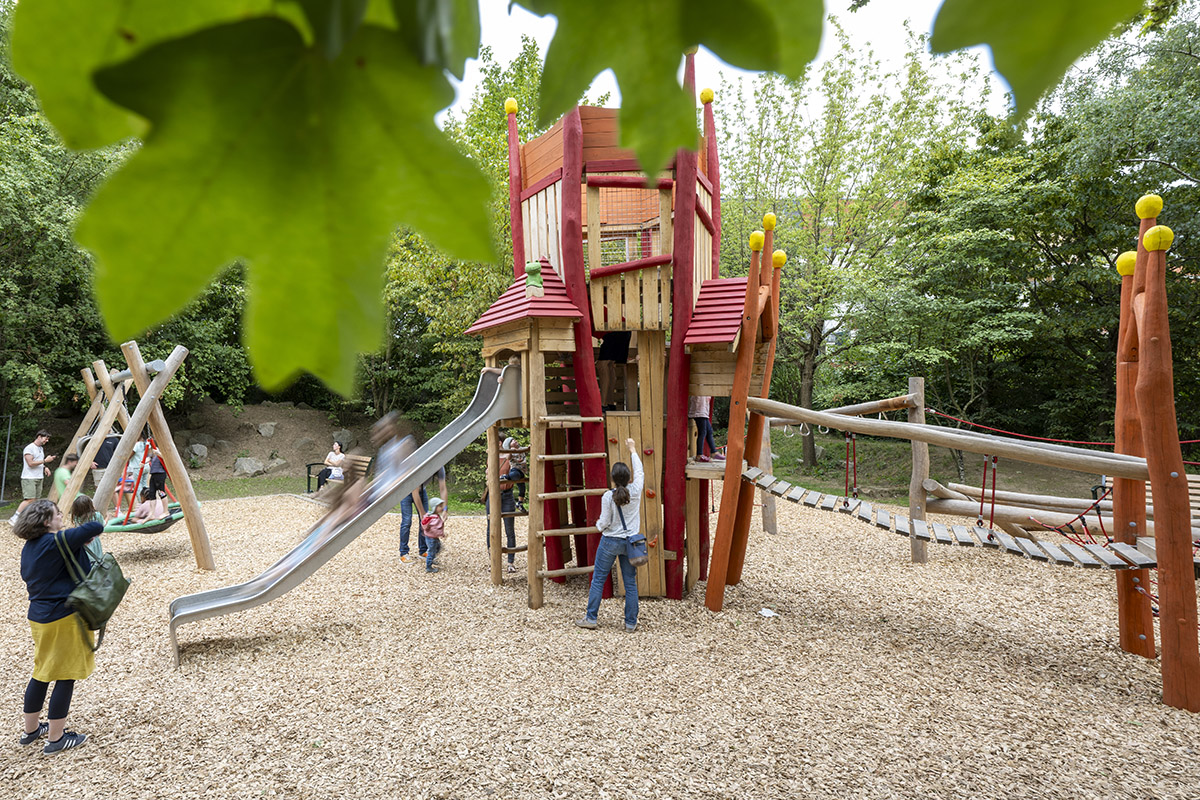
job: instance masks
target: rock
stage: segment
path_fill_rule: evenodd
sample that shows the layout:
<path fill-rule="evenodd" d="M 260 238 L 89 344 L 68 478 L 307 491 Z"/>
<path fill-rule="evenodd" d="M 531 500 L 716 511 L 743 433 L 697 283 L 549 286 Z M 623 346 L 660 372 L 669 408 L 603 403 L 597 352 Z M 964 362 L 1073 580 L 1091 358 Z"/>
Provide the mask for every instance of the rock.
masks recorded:
<path fill-rule="evenodd" d="M 343 452 L 350 452 L 357 444 L 357 440 L 353 433 L 346 429 L 342 429 L 332 433 L 332 439 L 341 443 Z"/>
<path fill-rule="evenodd" d="M 214 444 L 210 446 L 223 453 L 227 452 L 233 449 L 233 445 L 231 441 L 220 439 L 222 440 L 216 440 Z"/>
<path fill-rule="evenodd" d="M 277 406 L 285 408 L 292 408 L 296 405 L 293 401 L 286 400 L 284 401 L 278 401 L 276 404 Z"/>
<path fill-rule="evenodd" d="M 204 445 L 195 443 L 188 446 L 185 451 L 185 455 L 192 461 L 197 468 L 205 466 L 209 452 L 208 448 Z"/>
<path fill-rule="evenodd" d="M 190 436 L 190 443 L 200 444 L 206 447 L 213 447 L 217 440 L 212 435 L 204 433 L 198 433 Z"/>
<path fill-rule="evenodd" d="M 265 472 L 269 473 L 277 471 L 287 466 L 288 462 L 282 458 L 277 457 L 270 459 L 265 468 Z"/>
<path fill-rule="evenodd" d="M 240 422 L 237 428 L 239 435 L 247 435 L 256 432 L 256 428 L 251 422 Z"/>
<path fill-rule="evenodd" d="M 303 437 L 293 442 L 293 448 L 298 451 L 303 452 L 312 451 L 316 446 L 315 440 L 309 437 Z"/>
<path fill-rule="evenodd" d="M 257 426 L 257 430 L 259 434 L 266 438 L 270 438 L 274 435 L 277 422 L 265 422 L 267 423 L 262 423 Z"/>
<path fill-rule="evenodd" d="M 186 421 L 189 428 L 203 428 L 205 423 L 204 415 L 198 412 L 193 412 L 187 416 Z"/>
<path fill-rule="evenodd" d="M 296 407 L 297 409 L 302 410 L 312 410 L 312 407 L 306 403 L 300 402 Z"/>
<path fill-rule="evenodd" d="M 217 405 L 215 401 L 210 395 L 206 395 L 200 400 L 200 405 L 205 406 L 213 406 Z"/>
<path fill-rule="evenodd" d="M 244 457 L 236 459 L 234 466 L 234 476 L 242 476 L 251 477 L 263 474 L 267 471 L 262 462 L 257 459 L 250 457 Z"/>
<path fill-rule="evenodd" d="M 187 430 L 178 430 L 173 432 L 172 433 L 172 439 L 178 451 L 183 451 L 191 442 L 191 432 Z"/>

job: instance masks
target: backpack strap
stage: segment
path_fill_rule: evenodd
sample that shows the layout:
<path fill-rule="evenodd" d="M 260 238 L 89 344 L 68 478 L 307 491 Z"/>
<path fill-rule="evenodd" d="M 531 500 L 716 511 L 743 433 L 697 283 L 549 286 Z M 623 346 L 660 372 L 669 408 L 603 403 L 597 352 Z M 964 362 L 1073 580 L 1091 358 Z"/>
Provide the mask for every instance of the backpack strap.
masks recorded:
<path fill-rule="evenodd" d="M 67 567 L 68 572 L 73 581 L 77 584 L 81 583 L 85 577 L 81 566 L 78 562 L 74 555 L 66 545 L 65 537 L 62 531 L 57 531 L 54 535 L 54 539 Z"/>
<path fill-rule="evenodd" d="M 614 507 L 616 508 L 618 515 L 621 520 L 623 532 L 628 532 L 627 524 L 626 523 L 621 510 L 621 506 L 616 504 L 614 500 Z"/>

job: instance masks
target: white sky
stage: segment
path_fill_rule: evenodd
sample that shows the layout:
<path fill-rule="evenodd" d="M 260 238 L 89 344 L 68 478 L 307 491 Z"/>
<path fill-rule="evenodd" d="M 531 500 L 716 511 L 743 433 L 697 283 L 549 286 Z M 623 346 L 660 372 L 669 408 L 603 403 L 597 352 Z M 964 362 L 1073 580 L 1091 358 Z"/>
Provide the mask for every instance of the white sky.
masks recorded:
<path fill-rule="evenodd" d="M 886 68 L 901 66 L 906 47 L 903 23 L 907 19 L 915 32 L 929 32 L 941 0 L 873 0 L 863 9 L 852 14 L 849 10 L 849 0 L 825 0 L 826 13 L 837 17 L 855 45 L 861 47 L 872 46 Z M 482 36 L 482 44 L 492 48 L 498 63 L 507 64 L 519 53 L 521 33 L 529 35 L 538 42 L 543 57 L 557 24 L 553 17 L 538 17 L 517 6 L 508 12 L 508 0 L 480 0 Z M 702 47 L 696 58 L 697 89 L 719 86 L 722 73 L 731 78 L 749 73 L 730 67 Z M 479 80 L 478 63 L 471 61 L 468 66 L 453 109 L 459 109 L 467 104 Z M 619 105 L 620 94 L 611 72 L 604 72 L 593 84 L 588 96 L 596 97 L 605 92 L 612 92 L 612 105 Z M 833 46 L 827 22 L 818 63 Z M 980 47 L 983 63 L 990 67 L 990 52 Z"/>

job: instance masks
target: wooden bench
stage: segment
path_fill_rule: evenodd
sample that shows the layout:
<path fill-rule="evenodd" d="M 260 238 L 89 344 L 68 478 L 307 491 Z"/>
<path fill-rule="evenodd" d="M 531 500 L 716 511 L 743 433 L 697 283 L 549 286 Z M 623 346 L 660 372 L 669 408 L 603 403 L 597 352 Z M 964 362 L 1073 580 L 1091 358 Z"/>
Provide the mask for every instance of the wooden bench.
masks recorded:
<path fill-rule="evenodd" d="M 343 483 L 347 478 L 352 481 L 369 476 L 375 457 L 355 454 L 346 454 L 343 464 L 343 478 L 331 478 L 326 482 L 333 483 Z M 322 462 L 315 462 L 306 464 L 307 482 L 307 493 L 313 493 L 312 483 L 313 479 L 317 475 L 313 472 L 314 466 L 318 473 L 327 466 Z"/>

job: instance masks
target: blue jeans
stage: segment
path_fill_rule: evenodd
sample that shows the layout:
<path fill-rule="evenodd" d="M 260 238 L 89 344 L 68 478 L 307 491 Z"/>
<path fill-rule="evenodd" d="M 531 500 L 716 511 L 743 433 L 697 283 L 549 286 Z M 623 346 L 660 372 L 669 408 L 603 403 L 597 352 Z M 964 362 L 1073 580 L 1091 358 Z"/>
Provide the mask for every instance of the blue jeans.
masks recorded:
<path fill-rule="evenodd" d="M 410 531 L 413 519 L 413 500 L 410 493 L 401 500 L 400 556 L 409 554 Z M 427 541 L 420 531 L 420 524 L 418 519 L 418 553 L 422 556 L 426 555 L 427 547 Z M 426 491 L 423 487 L 418 494 L 423 508 L 428 512 L 428 499 Z"/>
<path fill-rule="evenodd" d="M 618 560 L 625 589 L 625 626 L 636 626 L 639 608 L 636 568 L 631 565 L 626 554 L 626 542 L 623 538 L 602 536 L 596 553 L 594 570 L 589 591 L 586 619 L 596 622 L 604 585 L 612 569 L 614 562 Z"/>
<path fill-rule="evenodd" d="M 437 558 L 440 553 L 442 546 L 441 538 L 429 538 L 425 540 L 427 544 L 426 567 L 427 571 L 431 571 Z"/>

